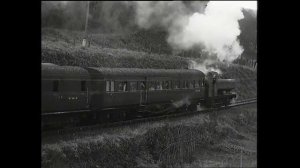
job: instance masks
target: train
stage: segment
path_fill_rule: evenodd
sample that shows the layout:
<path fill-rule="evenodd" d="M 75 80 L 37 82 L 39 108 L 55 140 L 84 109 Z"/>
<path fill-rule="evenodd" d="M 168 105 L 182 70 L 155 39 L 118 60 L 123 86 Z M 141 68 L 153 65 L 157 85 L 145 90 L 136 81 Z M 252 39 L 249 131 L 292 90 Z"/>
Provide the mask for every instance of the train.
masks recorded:
<path fill-rule="evenodd" d="M 199 70 L 191 69 L 149 69 L 127 68 L 108 68 L 92 67 L 62 66 L 50 63 L 42 63 L 41 68 L 41 102 L 42 128 L 69 126 L 125 120 L 136 117 L 140 117 L 152 115 L 161 115 L 161 114 L 192 110 L 198 110 L 204 107 L 209 108 L 224 106 L 228 106 L 237 96 L 234 91 L 235 87 L 235 79 L 222 79 L 218 73 L 212 71 L 205 74 Z"/>

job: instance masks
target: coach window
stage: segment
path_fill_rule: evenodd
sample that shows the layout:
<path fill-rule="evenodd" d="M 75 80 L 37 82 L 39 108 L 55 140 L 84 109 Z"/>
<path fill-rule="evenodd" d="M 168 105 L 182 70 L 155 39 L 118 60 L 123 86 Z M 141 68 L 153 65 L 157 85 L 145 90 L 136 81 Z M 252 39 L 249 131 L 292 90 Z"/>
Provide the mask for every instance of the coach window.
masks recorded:
<path fill-rule="evenodd" d="M 164 81 L 163 84 L 163 89 L 169 89 L 170 88 L 169 85 L 170 87 L 169 81 Z"/>
<path fill-rule="evenodd" d="M 162 81 L 156 81 L 156 90 L 162 90 Z"/>
<path fill-rule="evenodd" d="M 180 87 L 180 81 L 174 81 L 173 89 L 174 88 L 175 89 L 179 89 Z"/>
<path fill-rule="evenodd" d="M 86 81 L 81 81 L 81 91 L 86 91 Z"/>
<path fill-rule="evenodd" d="M 197 83 L 194 79 L 195 87 L 195 88 L 199 88 L 200 86 L 198 80 Z"/>
<path fill-rule="evenodd" d="M 189 88 L 192 89 L 194 88 L 194 81 L 189 81 Z"/>
<path fill-rule="evenodd" d="M 128 91 L 128 82 L 126 81 L 124 82 L 123 83 L 123 89 L 124 93 L 126 91 Z"/>
<path fill-rule="evenodd" d="M 137 89 L 137 82 L 130 82 L 130 91 L 136 91 Z"/>
<path fill-rule="evenodd" d="M 106 92 L 109 92 L 110 90 L 110 81 L 106 81 Z"/>
<path fill-rule="evenodd" d="M 114 81 L 111 81 L 110 84 L 110 91 L 113 92 L 114 92 Z"/>
<path fill-rule="evenodd" d="M 53 92 L 57 92 L 58 91 L 59 81 L 58 80 L 54 80 L 53 83 Z"/>
<path fill-rule="evenodd" d="M 150 81 L 149 84 L 149 90 L 151 91 L 155 90 L 155 81 Z"/>
<path fill-rule="evenodd" d="M 139 82 L 139 90 L 145 90 L 145 82 L 143 81 L 141 82 Z"/>
<path fill-rule="evenodd" d="M 122 82 L 118 82 L 118 91 L 123 91 L 123 83 Z"/>
<path fill-rule="evenodd" d="M 186 89 L 187 87 L 187 81 L 185 80 L 183 80 L 183 87 L 181 88 Z"/>

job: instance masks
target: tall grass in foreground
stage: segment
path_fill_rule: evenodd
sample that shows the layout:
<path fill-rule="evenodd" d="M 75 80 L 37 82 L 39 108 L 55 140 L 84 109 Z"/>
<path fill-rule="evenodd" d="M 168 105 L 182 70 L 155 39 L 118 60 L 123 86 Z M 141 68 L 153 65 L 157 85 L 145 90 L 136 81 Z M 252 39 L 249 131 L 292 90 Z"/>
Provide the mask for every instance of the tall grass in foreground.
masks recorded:
<path fill-rule="evenodd" d="M 237 166 L 241 163 L 237 159 L 241 152 L 219 145 L 222 144 L 234 144 L 240 146 L 245 146 L 244 142 L 251 141 L 252 134 L 256 134 L 256 116 L 253 112 L 254 108 L 244 109 L 240 113 L 241 108 L 236 110 L 232 109 L 225 115 L 210 114 L 203 119 L 203 117 L 193 117 L 189 119 L 177 120 L 170 121 L 162 124 L 147 124 L 131 128 L 129 127 L 106 133 L 98 134 L 91 133 L 92 136 L 88 136 L 72 139 L 74 140 L 61 140 L 56 143 L 42 145 L 42 164 L 44 168 L 53 167 L 186 167 L 199 164 L 221 166 L 222 160 L 224 165 L 229 164 Z M 247 166 L 254 164 L 256 153 L 248 155 L 244 152 L 245 155 L 243 164 Z M 230 157 L 232 161 L 224 161 Z M 217 156 L 212 154 L 217 154 L 223 156 Z"/>

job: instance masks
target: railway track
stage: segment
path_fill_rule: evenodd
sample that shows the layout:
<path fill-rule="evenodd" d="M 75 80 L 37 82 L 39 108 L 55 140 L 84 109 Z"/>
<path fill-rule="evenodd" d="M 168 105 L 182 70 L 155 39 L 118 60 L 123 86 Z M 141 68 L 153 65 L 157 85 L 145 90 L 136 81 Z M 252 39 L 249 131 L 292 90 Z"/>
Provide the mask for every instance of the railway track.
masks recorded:
<path fill-rule="evenodd" d="M 103 128 L 108 128 L 117 127 L 121 126 L 128 125 L 138 124 L 151 121 L 156 121 L 163 120 L 169 118 L 188 116 L 207 113 L 214 111 L 218 111 L 234 107 L 250 104 L 255 103 L 257 102 L 257 98 L 249 98 L 251 99 L 240 100 L 242 101 L 237 101 L 230 105 L 226 107 L 224 106 L 218 108 L 214 108 L 204 109 L 200 111 L 193 111 L 187 112 L 187 111 L 179 113 L 172 113 L 164 115 L 148 117 L 144 118 L 136 118 L 129 120 L 109 123 L 92 125 L 76 127 L 67 128 L 56 130 L 54 130 L 42 131 L 42 137 L 61 135 L 69 133 L 81 132 L 89 130 L 89 131 L 96 130 Z"/>

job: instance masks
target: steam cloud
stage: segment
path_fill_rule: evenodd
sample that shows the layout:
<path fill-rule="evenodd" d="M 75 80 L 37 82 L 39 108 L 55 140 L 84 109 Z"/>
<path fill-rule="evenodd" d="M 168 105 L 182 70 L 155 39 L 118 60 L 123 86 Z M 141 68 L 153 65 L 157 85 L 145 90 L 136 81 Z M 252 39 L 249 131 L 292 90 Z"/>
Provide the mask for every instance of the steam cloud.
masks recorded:
<path fill-rule="evenodd" d="M 192 60 L 190 60 L 189 67 L 187 68 L 191 69 L 195 69 L 199 70 L 205 74 L 206 74 L 211 71 L 217 72 L 218 74 L 222 74 L 222 71 L 220 69 L 210 66 L 216 61 L 212 60 L 205 60 L 205 61 L 201 63 L 197 63 L 196 61 Z"/>
<path fill-rule="evenodd" d="M 241 47 L 237 38 L 241 32 L 239 28 L 238 20 L 243 19 L 244 17 L 242 11 L 244 4 L 237 1 L 209 1 L 211 2 L 198 1 L 188 5 L 183 2 L 141 2 L 137 2 L 136 16 L 137 24 L 143 28 L 149 28 L 155 26 L 161 26 L 167 29 L 169 33 L 168 42 L 174 49 L 178 49 L 187 50 L 197 46 L 203 48 L 211 55 L 216 55 L 218 60 L 222 61 L 231 62 L 243 53 L 243 48 Z M 191 6 L 193 6 L 192 11 Z"/>

